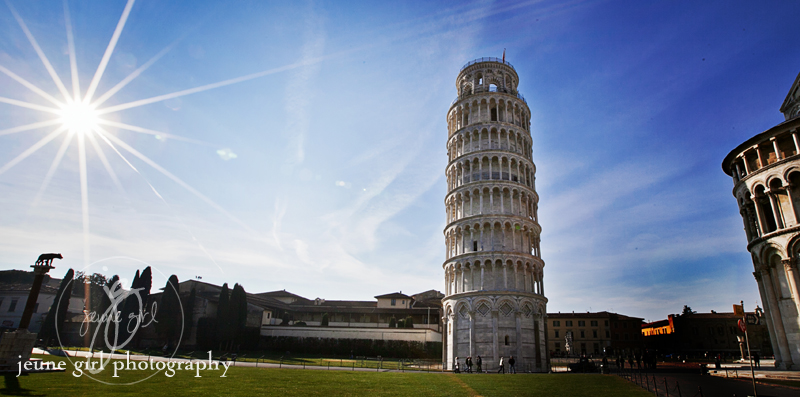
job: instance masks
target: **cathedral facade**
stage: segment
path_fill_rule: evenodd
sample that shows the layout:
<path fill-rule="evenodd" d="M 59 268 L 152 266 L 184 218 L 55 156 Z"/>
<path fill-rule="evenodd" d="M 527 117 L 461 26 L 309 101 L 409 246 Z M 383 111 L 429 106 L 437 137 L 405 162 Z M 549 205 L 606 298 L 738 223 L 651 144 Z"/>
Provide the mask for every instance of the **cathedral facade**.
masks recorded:
<path fill-rule="evenodd" d="M 443 360 L 447 369 L 453 369 L 457 359 L 463 369 L 465 358 L 481 356 L 484 369 L 496 369 L 501 358 L 515 357 L 517 371 L 546 372 L 549 368 L 546 337 L 546 299 L 544 293 L 543 273 L 544 263 L 540 256 L 540 226 L 538 222 L 538 196 L 535 190 L 535 166 L 532 159 L 532 140 L 530 132 L 530 110 L 524 98 L 517 90 L 519 78 L 513 66 L 504 60 L 493 58 L 482 58 L 470 62 L 462 68 L 456 80 L 458 96 L 451 106 L 447 116 L 448 131 L 447 150 L 449 160 L 446 170 L 448 190 L 445 200 L 447 223 L 445 230 L 446 259 L 443 265 L 445 276 Z"/>
<path fill-rule="evenodd" d="M 722 165 L 724 171 L 733 178 L 733 194 L 737 201 L 744 224 L 744 229 L 755 270 L 753 274 L 758 286 L 775 358 L 776 367 L 784 369 L 800 369 L 800 300 L 798 264 L 800 260 L 800 138 L 798 130 L 800 126 L 800 75 L 798 75 L 780 109 L 785 118 L 783 122 L 745 141 L 727 155 Z"/>

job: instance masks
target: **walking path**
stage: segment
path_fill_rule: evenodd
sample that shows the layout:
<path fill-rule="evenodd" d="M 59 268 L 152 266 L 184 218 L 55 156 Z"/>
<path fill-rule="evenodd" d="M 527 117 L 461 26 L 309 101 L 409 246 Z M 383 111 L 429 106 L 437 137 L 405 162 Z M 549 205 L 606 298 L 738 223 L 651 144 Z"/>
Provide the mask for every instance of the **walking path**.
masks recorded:
<path fill-rule="evenodd" d="M 753 385 L 749 379 L 738 379 L 683 373 L 658 373 L 656 374 L 647 374 L 650 378 L 650 383 L 642 387 L 653 391 L 658 390 L 657 395 L 662 396 L 667 395 L 667 389 L 670 396 L 693 396 L 714 397 L 753 396 Z M 800 389 L 784 386 L 769 385 L 761 383 L 757 385 L 758 396 L 763 397 L 797 397 L 800 393 Z"/>

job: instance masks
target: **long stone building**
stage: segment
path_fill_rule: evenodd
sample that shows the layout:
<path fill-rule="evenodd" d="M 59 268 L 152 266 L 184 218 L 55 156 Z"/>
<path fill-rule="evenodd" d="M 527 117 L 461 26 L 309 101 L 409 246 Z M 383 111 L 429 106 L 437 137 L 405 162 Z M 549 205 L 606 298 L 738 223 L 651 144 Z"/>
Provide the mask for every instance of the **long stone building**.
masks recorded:
<path fill-rule="evenodd" d="M 443 300 L 445 331 L 442 362 L 451 370 L 457 356 L 462 366 L 466 357 L 483 357 L 484 368 L 496 368 L 501 357 L 514 356 L 519 368 L 532 371 L 547 371 L 549 367 L 546 338 L 546 299 L 544 295 L 543 272 L 544 262 L 540 259 L 539 240 L 541 229 L 537 221 L 538 197 L 535 191 L 535 166 L 532 160 L 532 140 L 530 132 L 530 108 L 517 90 L 519 78 L 513 66 L 503 60 L 495 58 L 482 58 L 470 62 L 462 68 L 456 80 L 458 96 L 451 106 L 447 116 L 448 132 L 447 149 L 449 160 L 446 170 L 448 192 L 445 199 L 447 224 L 445 230 L 446 259 L 443 265 L 445 276 L 445 296 Z"/>
<path fill-rule="evenodd" d="M 738 203 L 748 243 L 747 248 L 751 255 L 755 270 L 754 274 L 761 297 L 777 368 L 796 369 L 800 364 L 800 302 L 798 266 L 800 255 L 800 139 L 797 132 L 800 125 L 800 75 L 798 75 L 780 109 L 784 115 L 785 121 L 745 141 L 728 154 L 722 164 L 723 170 L 734 179 L 733 193 Z"/>

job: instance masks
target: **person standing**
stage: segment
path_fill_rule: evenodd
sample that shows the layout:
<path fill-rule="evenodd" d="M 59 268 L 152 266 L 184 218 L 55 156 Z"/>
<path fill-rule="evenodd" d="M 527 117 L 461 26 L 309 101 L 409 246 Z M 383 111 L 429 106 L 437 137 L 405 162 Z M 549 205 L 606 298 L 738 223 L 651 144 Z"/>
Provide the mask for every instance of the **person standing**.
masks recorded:
<path fill-rule="evenodd" d="M 510 356 L 508 363 L 509 363 L 509 373 L 514 374 L 516 374 L 515 366 L 515 362 L 516 362 L 513 356 Z"/>
<path fill-rule="evenodd" d="M 481 356 L 477 356 L 477 362 L 476 360 L 477 367 L 477 371 L 478 373 L 482 373 L 482 360 Z"/>
<path fill-rule="evenodd" d="M 753 356 L 754 363 L 754 367 L 758 369 L 760 369 L 760 356 L 756 351 Z"/>
<path fill-rule="evenodd" d="M 502 356 L 500 357 L 498 373 L 502 373 L 505 374 L 504 367 L 504 357 Z"/>
<path fill-rule="evenodd" d="M 460 369 L 458 359 L 458 357 L 455 357 L 454 362 L 454 373 L 460 373 Z"/>

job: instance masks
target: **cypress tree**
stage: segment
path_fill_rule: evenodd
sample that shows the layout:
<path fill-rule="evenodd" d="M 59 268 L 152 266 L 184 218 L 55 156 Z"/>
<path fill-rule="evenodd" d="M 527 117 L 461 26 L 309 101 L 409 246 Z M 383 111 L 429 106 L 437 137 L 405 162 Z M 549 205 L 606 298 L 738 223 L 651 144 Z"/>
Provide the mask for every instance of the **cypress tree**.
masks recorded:
<path fill-rule="evenodd" d="M 390 318 L 388 327 L 391 328 L 396 328 L 397 326 L 397 321 L 395 317 L 394 316 Z"/>
<path fill-rule="evenodd" d="M 168 346 L 173 346 L 181 330 L 181 323 L 182 317 L 180 302 L 180 298 L 178 292 L 178 279 L 176 275 L 172 275 L 168 280 L 161 295 L 161 303 L 156 314 L 156 333 L 163 337 Z"/>
<path fill-rule="evenodd" d="M 192 288 L 188 298 L 186 300 L 183 305 L 184 316 L 182 340 L 186 341 L 190 336 L 194 327 L 193 316 L 194 318 L 194 307 L 196 296 L 196 289 Z"/>
<path fill-rule="evenodd" d="M 38 337 L 44 341 L 45 346 L 48 346 L 51 339 L 57 338 L 57 336 L 63 327 L 64 320 L 68 309 L 74 280 L 74 271 L 70 268 L 62 280 L 56 295 L 55 300 L 48 312 Z"/>
<path fill-rule="evenodd" d="M 220 349 L 222 344 L 230 340 L 230 304 L 229 306 L 230 296 L 229 289 L 227 283 L 224 283 L 219 297 L 216 315 L 216 321 L 217 329 L 216 336 L 220 345 Z"/>
<path fill-rule="evenodd" d="M 121 311 L 120 336 L 120 340 L 123 341 L 128 337 L 123 335 L 127 335 L 127 327 L 129 320 L 130 316 L 133 312 L 137 310 L 136 307 L 138 304 L 134 296 L 128 296 L 121 305 L 122 307 Z M 137 269 L 130 288 L 131 290 L 139 287 L 140 271 Z"/>
<path fill-rule="evenodd" d="M 404 323 L 405 328 L 413 328 L 413 320 L 411 316 L 407 316 Z"/>

